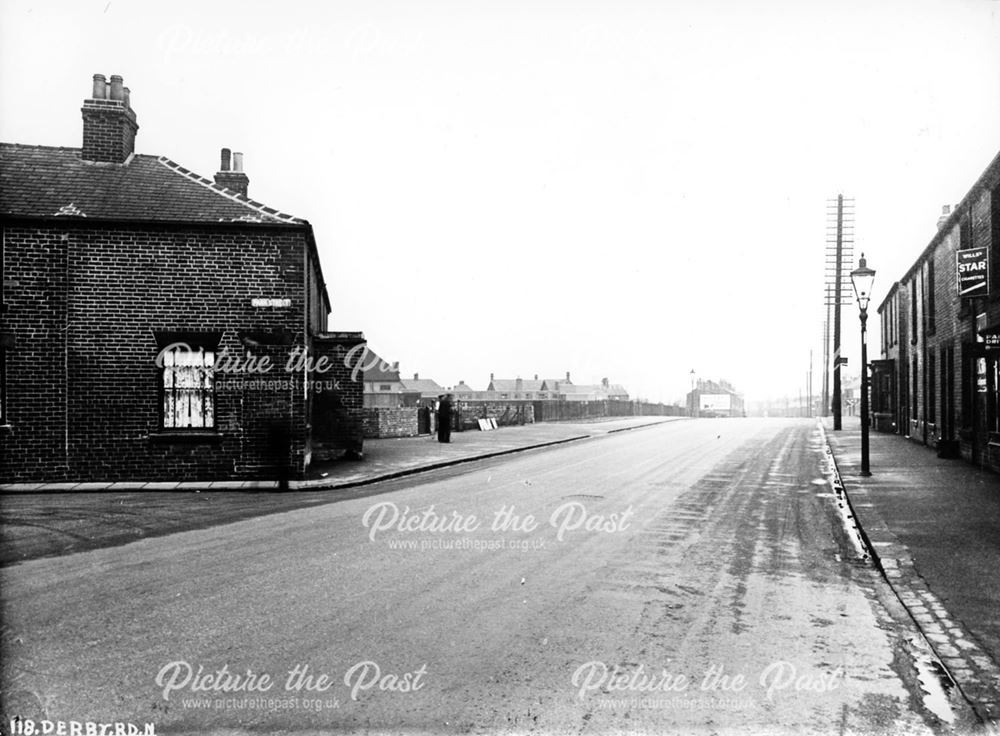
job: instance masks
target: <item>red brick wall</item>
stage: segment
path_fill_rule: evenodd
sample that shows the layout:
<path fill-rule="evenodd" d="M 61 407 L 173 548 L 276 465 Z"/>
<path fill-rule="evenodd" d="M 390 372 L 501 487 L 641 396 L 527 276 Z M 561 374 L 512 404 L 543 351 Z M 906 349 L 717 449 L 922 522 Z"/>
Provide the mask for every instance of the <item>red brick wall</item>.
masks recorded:
<path fill-rule="evenodd" d="M 7 407 L 10 427 L 0 433 L 0 480 L 181 480 L 264 475 L 278 460 L 268 438 L 275 422 L 287 426 L 291 447 L 286 460 L 300 473 L 306 458 L 307 411 L 302 372 L 286 374 L 283 364 L 290 348 L 306 342 L 305 281 L 307 230 L 289 227 L 118 227 L 70 221 L 52 226 L 7 222 L 3 228 L 5 257 L 4 330 L 14 334 L 15 347 L 7 353 Z M 155 332 L 211 330 L 223 333 L 219 348 L 241 356 L 245 334 L 283 333 L 292 344 L 255 347 L 255 352 L 273 354 L 277 368 L 265 377 L 273 382 L 262 387 L 236 381 L 216 388 L 216 437 L 207 442 L 174 442 L 157 436 L 160 426 L 159 372 L 154 363 L 158 350 Z M 290 300 L 290 307 L 253 307 L 250 300 L 256 297 Z M 311 309 L 310 332 L 321 329 L 316 312 Z"/>
<path fill-rule="evenodd" d="M 364 413 L 364 430 L 366 438 L 390 438 L 413 437 L 418 436 L 418 421 L 417 417 L 418 409 L 414 407 L 401 407 L 395 408 L 380 407 L 376 408 L 365 408 Z"/>
<path fill-rule="evenodd" d="M 138 128 L 135 113 L 129 109 L 121 101 L 89 99 L 85 101 L 82 109 L 83 123 L 83 140 L 81 154 L 85 160 L 118 163 L 124 162 L 134 151 L 134 143 Z"/>

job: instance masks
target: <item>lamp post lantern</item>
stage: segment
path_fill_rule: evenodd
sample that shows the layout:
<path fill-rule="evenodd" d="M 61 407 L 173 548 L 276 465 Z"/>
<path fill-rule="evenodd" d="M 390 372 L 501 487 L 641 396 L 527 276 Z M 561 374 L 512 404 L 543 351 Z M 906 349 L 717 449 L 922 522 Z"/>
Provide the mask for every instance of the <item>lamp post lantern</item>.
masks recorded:
<path fill-rule="evenodd" d="M 869 453 L 869 402 L 868 398 L 869 390 L 866 334 L 867 316 L 867 309 L 870 301 L 871 291 L 876 271 L 867 267 L 866 260 L 862 252 L 859 262 L 859 267 L 851 272 L 851 278 L 860 312 L 861 332 L 861 392 L 860 403 L 861 425 L 861 476 L 871 476 Z"/>

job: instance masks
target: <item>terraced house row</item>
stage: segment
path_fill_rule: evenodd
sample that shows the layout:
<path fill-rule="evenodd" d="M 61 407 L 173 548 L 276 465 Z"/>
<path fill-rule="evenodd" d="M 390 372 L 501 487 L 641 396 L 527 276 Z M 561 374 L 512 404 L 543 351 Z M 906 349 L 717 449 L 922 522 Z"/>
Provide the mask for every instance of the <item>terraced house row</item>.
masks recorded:
<path fill-rule="evenodd" d="M 914 441 L 936 448 L 942 457 L 962 457 L 978 465 L 1000 471 L 1000 263 L 1000 157 L 999 153 L 956 207 L 945 206 L 938 224 L 938 231 L 904 275 L 892 285 L 878 309 L 881 322 L 881 359 L 872 362 L 872 409 L 875 430 L 899 433 Z"/>

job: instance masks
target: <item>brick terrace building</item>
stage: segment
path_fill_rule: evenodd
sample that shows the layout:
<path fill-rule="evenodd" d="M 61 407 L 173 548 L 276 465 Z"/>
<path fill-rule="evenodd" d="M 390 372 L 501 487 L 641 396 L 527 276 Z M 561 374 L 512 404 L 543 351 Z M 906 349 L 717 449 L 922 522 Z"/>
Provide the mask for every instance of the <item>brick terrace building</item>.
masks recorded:
<path fill-rule="evenodd" d="M 1000 369 L 998 363 L 1000 340 L 1000 153 L 953 211 L 946 207 L 933 238 L 903 277 L 893 284 L 878 309 L 881 325 L 881 359 L 872 362 L 872 405 L 875 429 L 900 433 L 917 442 L 937 447 L 942 455 L 962 456 L 971 461 L 1000 471 Z M 957 253 L 971 253 L 976 248 L 989 256 L 988 284 L 960 296 Z"/>
<path fill-rule="evenodd" d="M 315 453 L 360 449 L 361 391 L 344 362 L 345 353 L 364 340 L 361 333 L 326 333 L 330 304 L 310 223 L 249 199 L 241 155 L 223 149 L 221 170 L 211 182 L 163 157 L 133 153 L 138 123 L 121 77 L 94 76 L 93 97 L 84 100 L 82 149 L 0 144 L 0 225 L 2 229 L 0 318 L 0 482 L 23 481 L 195 480 L 261 477 L 280 472 L 303 473 Z M 292 355 L 325 356 L 334 369 L 320 374 L 305 363 L 285 368 Z M 275 367 L 264 374 L 238 373 L 238 366 L 268 356 Z"/>
<path fill-rule="evenodd" d="M 724 380 L 717 381 L 698 379 L 696 387 L 686 395 L 686 403 L 689 416 L 700 417 L 745 417 L 745 405 L 743 395 L 737 392 L 729 382 Z"/>

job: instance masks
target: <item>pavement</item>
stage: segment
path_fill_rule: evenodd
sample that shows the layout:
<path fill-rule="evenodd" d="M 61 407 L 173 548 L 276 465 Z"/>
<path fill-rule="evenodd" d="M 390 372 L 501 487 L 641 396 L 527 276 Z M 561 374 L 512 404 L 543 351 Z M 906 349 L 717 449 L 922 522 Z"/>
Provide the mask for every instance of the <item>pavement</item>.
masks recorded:
<path fill-rule="evenodd" d="M 192 529 L 197 529 L 372 493 L 368 488 L 374 484 L 478 460 L 553 446 L 680 420 L 680 417 L 630 417 L 582 422 L 541 423 L 486 431 L 453 432 L 450 444 L 439 443 L 432 437 L 367 440 L 363 459 L 331 462 L 312 469 L 319 477 L 290 482 L 290 492 L 279 492 L 277 480 L 250 481 L 143 483 L 25 483 L 0 485 L 0 565 L 117 545 Z"/>
<path fill-rule="evenodd" d="M 826 435 L 853 510 L 880 569 L 966 698 L 976 705 L 980 716 L 996 724 L 1000 719 L 1000 574 L 1000 475 L 979 468 L 963 460 L 938 458 L 935 450 L 897 435 L 870 432 L 870 477 L 860 476 L 861 427 L 857 417 L 845 417 L 842 430 L 832 431 L 832 418 L 823 419 Z"/>
<path fill-rule="evenodd" d="M 678 420 L 683 417 L 624 417 L 574 422 L 539 423 L 487 431 L 452 432 L 450 443 L 438 443 L 434 434 L 420 437 L 365 440 L 362 460 L 338 460 L 310 466 L 308 479 L 290 481 L 289 490 L 326 490 L 375 482 L 404 475 L 489 457 L 532 449 Z M 156 491 L 275 490 L 280 486 L 277 480 L 206 480 L 196 481 L 139 482 L 135 481 L 54 482 L 0 483 L 0 493 L 18 493 Z"/>

